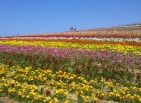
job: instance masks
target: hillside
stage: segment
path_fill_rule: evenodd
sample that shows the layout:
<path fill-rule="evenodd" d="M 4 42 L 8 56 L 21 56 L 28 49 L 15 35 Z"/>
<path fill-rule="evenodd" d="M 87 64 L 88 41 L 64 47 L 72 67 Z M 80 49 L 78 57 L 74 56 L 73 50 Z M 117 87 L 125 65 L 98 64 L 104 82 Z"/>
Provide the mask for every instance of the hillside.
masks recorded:
<path fill-rule="evenodd" d="M 141 23 L 136 23 L 132 24 L 129 24 L 117 26 L 111 27 L 102 28 L 98 28 L 86 29 L 89 31 L 97 30 L 95 31 L 100 30 L 141 30 Z"/>
<path fill-rule="evenodd" d="M 16 37 L 51 37 L 49 36 L 53 37 L 57 35 L 60 37 L 64 36 L 63 35 L 65 36 L 69 34 L 70 36 L 72 35 L 77 36 L 81 36 L 81 34 L 85 35 L 89 35 L 94 34 L 100 35 L 104 33 L 104 34 L 113 35 L 119 35 L 123 33 L 124 31 L 124 34 L 132 35 L 133 34 L 137 36 L 141 36 L 141 23 L 133 23 L 135 24 L 130 24 L 118 26 L 113 27 L 99 28 L 84 29 L 82 30 L 71 30 L 59 32 L 44 33 L 30 34 L 18 34 L 11 36 L 13 35 L 9 36 L 5 36 L 4 38 L 8 38 L 11 37 L 9 38 L 13 37 L 11 38 Z M 1 36 L 0 38 L 2 38 Z"/>

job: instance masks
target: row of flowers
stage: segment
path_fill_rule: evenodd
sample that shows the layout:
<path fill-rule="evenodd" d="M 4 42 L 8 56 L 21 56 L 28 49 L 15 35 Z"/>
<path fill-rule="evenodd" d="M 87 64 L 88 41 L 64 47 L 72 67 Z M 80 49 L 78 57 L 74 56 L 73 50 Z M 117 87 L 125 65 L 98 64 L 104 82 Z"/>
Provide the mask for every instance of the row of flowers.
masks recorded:
<path fill-rule="evenodd" d="M 101 43 L 100 42 L 97 44 L 94 43 L 92 44 L 88 42 L 89 43 L 83 43 L 79 42 L 81 43 L 77 42 L 78 43 L 70 42 L 66 42 L 62 41 L 64 42 L 58 41 L 33 41 L 17 40 L 1 40 L 0 43 L 1 44 L 17 45 L 32 45 L 36 46 L 51 47 L 67 48 L 72 48 L 87 49 L 94 49 L 98 50 L 101 49 L 99 50 L 103 49 L 102 50 L 106 49 L 113 50 L 117 50 L 125 52 L 136 53 L 140 55 L 141 55 L 141 47 L 137 46 L 132 46 L 124 44 L 123 45 L 114 43 L 113 44 L 109 44 Z"/>
<path fill-rule="evenodd" d="M 139 38 L 110 38 L 102 37 L 104 38 L 98 37 L 93 37 L 95 38 L 89 37 L 90 38 L 82 37 L 44 37 L 40 36 L 42 37 L 19 37 L 5 38 L 1 38 L 1 40 L 9 39 L 7 40 L 11 39 L 15 40 L 16 39 L 32 39 L 30 40 L 34 39 L 35 41 L 35 39 L 39 40 L 43 40 L 41 39 L 46 40 L 65 40 L 63 39 L 67 40 L 71 40 L 75 39 L 80 40 L 93 40 L 97 41 L 95 40 L 100 41 L 116 41 L 123 42 L 130 41 L 141 42 L 141 39 Z"/>
<path fill-rule="evenodd" d="M 51 37 L 63 37 L 67 38 L 72 37 L 77 37 L 92 38 L 98 37 L 103 38 L 103 37 L 110 38 L 141 38 L 141 31 L 139 30 L 96 30 L 94 31 L 81 31 L 65 32 L 52 33 L 42 34 L 31 34 L 25 35 L 27 34 L 22 35 L 18 36 L 20 35 L 14 36 L 8 36 L 7 38 L 22 37 L 34 37 L 32 38 L 37 37 L 42 37 L 46 38 Z"/>
<path fill-rule="evenodd" d="M 50 70 L 44 70 L 39 68 L 35 70 L 31 67 L 28 67 L 22 68 L 18 66 L 12 66 L 1 64 L 0 67 L 0 77 L 1 75 L 0 84 L 0 96 L 7 96 L 10 98 L 27 103 L 39 103 L 37 102 L 44 103 L 58 103 L 62 102 L 67 103 L 73 102 L 90 103 L 98 102 L 101 100 L 113 101 L 122 102 L 133 102 L 137 103 L 141 102 L 141 87 L 136 87 L 135 85 L 129 86 L 124 86 L 119 83 L 115 83 L 110 81 L 106 81 L 103 77 L 101 80 L 94 79 L 86 80 L 84 76 L 74 74 L 70 72 L 69 73 L 61 70 L 56 71 L 55 73 Z"/>
<path fill-rule="evenodd" d="M 6 41 L 4 40 L 11 41 L 15 40 L 18 41 L 30 41 L 28 42 L 35 41 L 49 42 L 53 41 L 55 42 L 57 41 L 62 42 L 66 42 L 66 43 L 70 42 L 72 43 L 76 43 L 87 44 L 85 43 L 94 44 L 118 44 L 123 45 L 136 46 L 141 47 L 141 43 L 139 39 L 138 40 L 134 39 L 129 40 L 131 39 L 120 39 L 116 38 L 118 39 L 114 38 L 108 39 L 104 38 L 100 38 L 92 39 L 94 38 L 88 39 L 82 39 L 84 40 L 80 39 L 73 39 L 75 38 L 70 39 L 62 38 L 63 39 L 59 38 L 52 38 L 48 39 L 44 38 L 26 38 L 20 39 L 22 38 L 15 38 L 17 39 L 13 38 L 15 39 L 1 39 L 1 41 Z"/>
<path fill-rule="evenodd" d="M 27 61 L 36 63 L 35 60 L 39 62 L 41 66 L 44 62 L 48 61 L 45 59 L 48 58 L 59 58 L 55 60 L 60 61 L 59 63 L 60 65 L 69 64 L 69 61 L 73 61 L 75 62 L 79 60 L 84 61 L 84 62 L 91 61 L 89 64 L 90 67 L 92 64 L 92 62 L 100 63 L 104 63 L 106 65 L 110 64 L 108 65 L 114 64 L 118 66 L 122 66 L 126 68 L 139 69 L 141 68 L 141 56 L 136 54 L 120 52 L 120 51 L 102 50 L 92 50 L 82 49 L 82 50 L 70 48 L 59 48 L 51 47 L 49 48 L 37 46 L 33 46 L 25 45 L 27 46 L 21 45 L 6 45 L 2 44 L 4 45 L 0 45 L 0 56 L 1 62 L 5 60 L 8 64 L 9 63 L 15 60 L 20 61 L 24 60 L 22 61 Z M 47 63 L 53 62 L 52 60 L 48 60 L 51 61 Z M 27 64 L 29 64 L 28 62 Z M 58 64 L 57 62 L 56 64 Z"/>

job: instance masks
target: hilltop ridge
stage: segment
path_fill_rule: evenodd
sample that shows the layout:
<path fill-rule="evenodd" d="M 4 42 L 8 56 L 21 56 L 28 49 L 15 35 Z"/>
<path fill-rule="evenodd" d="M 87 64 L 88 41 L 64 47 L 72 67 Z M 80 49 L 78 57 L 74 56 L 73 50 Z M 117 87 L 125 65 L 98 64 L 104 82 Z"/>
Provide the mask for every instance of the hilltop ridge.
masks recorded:
<path fill-rule="evenodd" d="M 90 31 L 97 30 L 95 31 L 100 30 L 141 30 L 141 23 L 135 23 L 131 24 L 128 24 L 116 26 L 108 27 L 102 28 L 98 28 L 86 29 L 86 30 Z"/>
<path fill-rule="evenodd" d="M 21 37 L 26 36 L 39 36 L 43 35 L 47 36 L 45 35 L 56 34 L 70 33 L 74 34 L 75 33 L 79 34 L 80 33 L 81 35 L 82 31 L 84 33 L 90 32 L 88 33 L 93 32 L 117 32 L 115 31 L 120 32 L 129 32 L 129 31 L 139 34 L 141 34 L 141 23 L 132 23 L 134 24 L 129 24 L 116 26 L 101 28 L 94 28 L 86 29 L 78 30 L 80 29 L 76 30 L 71 30 L 59 32 L 54 32 L 46 33 L 42 33 L 28 34 L 21 34 L 13 35 L 15 37 L 19 37 L 23 36 Z M 12 34 L 11 36 L 4 36 L 7 37 L 12 37 Z M 0 38 L 2 38 L 1 36 Z"/>

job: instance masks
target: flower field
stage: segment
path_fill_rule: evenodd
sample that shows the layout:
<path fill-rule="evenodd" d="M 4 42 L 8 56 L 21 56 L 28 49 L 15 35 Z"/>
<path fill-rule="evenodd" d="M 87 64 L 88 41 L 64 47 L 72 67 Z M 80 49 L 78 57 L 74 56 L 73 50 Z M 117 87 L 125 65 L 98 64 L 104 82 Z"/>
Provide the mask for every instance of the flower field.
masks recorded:
<path fill-rule="evenodd" d="M 27 35 L 6 37 L 0 38 L 0 97 L 7 97 L 11 99 L 25 103 L 98 103 L 102 101 L 108 102 L 127 103 L 141 103 L 141 32 L 137 31 L 96 31 L 91 31 L 77 32 L 64 32 L 53 34 L 31 35 Z"/>

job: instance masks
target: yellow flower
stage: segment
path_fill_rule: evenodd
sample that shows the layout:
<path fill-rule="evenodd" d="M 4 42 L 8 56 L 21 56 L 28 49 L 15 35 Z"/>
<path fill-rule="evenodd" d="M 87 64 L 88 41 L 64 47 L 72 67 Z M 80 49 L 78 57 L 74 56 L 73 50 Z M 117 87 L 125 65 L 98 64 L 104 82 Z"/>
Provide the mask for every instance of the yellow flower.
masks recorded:
<path fill-rule="evenodd" d="M 101 95 L 104 96 L 106 94 L 102 93 Z"/>
<path fill-rule="evenodd" d="M 36 96 L 36 93 L 32 91 L 29 93 L 34 96 L 35 94 Z"/>
<path fill-rule="evenodd" d="M 85 101 L 87 103 L 89 102 L 87 98 Z"/>
<path fill-rule="evenodd" d="M 45 97 L 46 101 L 48 101 L 52 99 L 49 97 Z"/>
<path fill-rule="evenodd" d="M 49 101 L 49 103 L 54 103 L 51 101 Z"/>
<path fill-rule="evenodd" d="M 22 94 L 19 90 L 18 92 L 18 95 L 21 96 L 22 96 Z"/>
<path fill-rule="evenodd" d="M 132 96 L 130 94 L 126 94 L 127 99 L 129 96 Z"/>
<path fill-rule="evenodd" d="M 102 79 L 101 78 L 101 82 L 104 82 L 106 80 Z"/>
<path fill-rule="evenodd" d="M 94 81 L 95 80 L 90 80 L 90 83 L 93 83 Z"/>
<path fill-rule="evenodd" d="M 25 98 L 24 94 L 23 96 L 22 94 L 22 98 Z"/>
<path fill-rule="evenodd" d="M 69 95 L 68 94 L 67 90 L 66 92 L 64 92 L 65 95 Z"/>
<path fill-rule="evenodd" d="M 28 96 L 27 94 L 26 98 L 30 98 L 29 94 Z"/>
<path fill-rule="evenodd" d="M 4 84 L 5 87 L 8 87 L 8 84 Z"/>
<path fill-rule="evenodd" d="M 120 92 L 123 94 L 125 94 L 125 91 L 121 89 Z"/>
<path fill-rule="evenodd" d="M 45 77 L 42 79 L 45 81 L 48 79 Z"/>
<path fill-rule="evenodd" d="M 80 96 L 84 99 L 86 97 L 83 95 Z"/>
<path fill-rule="evenodd" d="M 54 103 L 57 103 L 59 101 L 56 97 L 52 100 L 54 100 Z"/>
<path fill-rule="evenodd" d="M 72 76 L 68 77 L 71 79 L 74 79 L 74 77 Z"/>
<path fill-rule="evenodd" d="M 118 93 L 116 93 L 116 97 L 120 97 L 120 94 Z"/>
<path fill-rule="evenodd" d="M 69 94 L 69 98 L 72 98 L 72 94 Z"/>
<path fill-rule="evenodd" d="M 111 96 L 115 94 L 114 92 L 110 92 L 109 95 L 111 95 Z"/>
<path fill-rule="evenodd" d="M 56 89 L 55 88 L 55 93 L 58 94 L 60 92 Z"/>
<path fill-rule="evenodd" d="M 35 100 L 39 100 L 39 98 L 37 97 L 35 97 Z"/>
<path fill-rule="evenodd" d="M 45 100 L 44 98 L 43 102 L 47 102 L 46 98 Z"/>
<path fill-rule="evenodd" d="M 89 83 L 85 80 L 82 81 L 86 84 Z"/>
<path fill-rule="evenodd" d="M 141 101 L 141 96 L 139 99 L 140 103 Z"/>
<path fill-rule="evenodd" d="M 135 97 L 136 96 L 131 96 L 131 99 L 134 99 Z"/>
<path fill-rule="evenodd" d="M 94 99 L 92 100 L 97 101 L 97 98 L 95 97 L 92 98 Z"/>
<path fill-rule="evenodd" d="M 71 103 L 67 100 L 65 100 L 64 103 Z"/>
<path fill-rule="evenodd" d="M 78 92 L 76 92 L 76 95 L 78 95 Z"/>
<path fill-rule="evenodd" d="M 141 93 L 141 88 L 139 88 L 138 89 Z"/>
<path fill-rule="evenodd" d="M 89 96 L 86 96 L 86 99 L 89 99 Z"/>
<path fill-rule="evenodd" d="M 116 90 L 114 88 L 113 92 L 116 93 Z"/>
<path fill-rule="evenodd" d="M 126 91 L 129 89 L 126 87 L 124 87 L 123 90 Z"/>

